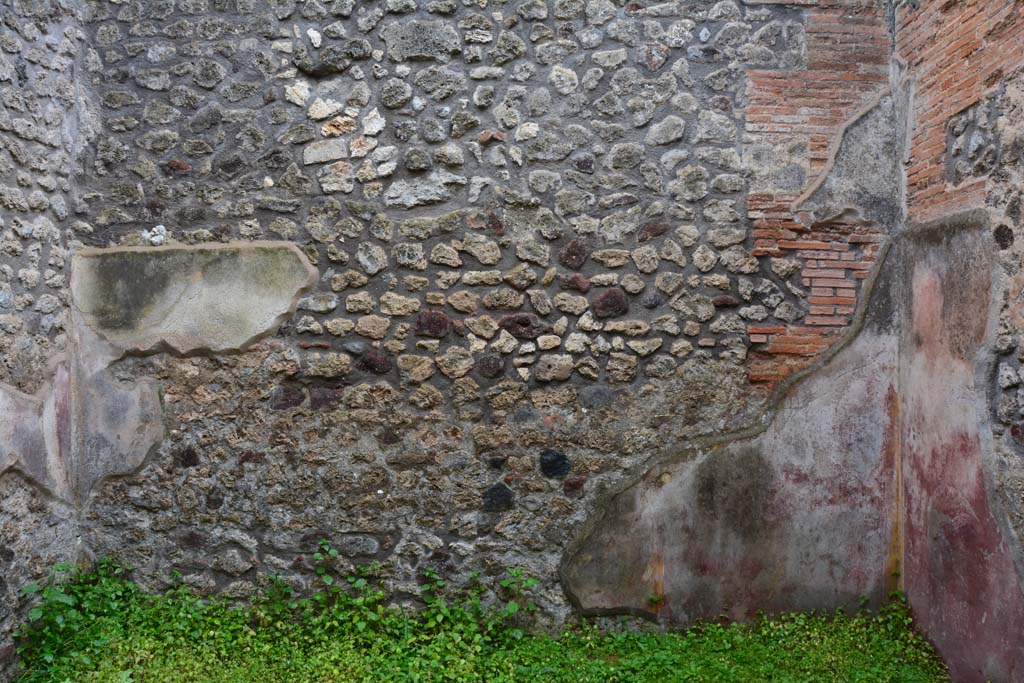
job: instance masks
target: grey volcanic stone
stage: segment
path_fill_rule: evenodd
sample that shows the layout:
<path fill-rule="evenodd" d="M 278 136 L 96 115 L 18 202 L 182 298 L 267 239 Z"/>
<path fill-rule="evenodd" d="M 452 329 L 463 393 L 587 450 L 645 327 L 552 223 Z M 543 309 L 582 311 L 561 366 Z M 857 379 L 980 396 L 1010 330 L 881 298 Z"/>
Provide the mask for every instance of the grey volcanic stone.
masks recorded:
<path fill-rule="evenodd" d="M 447 60 L 450 55 L 457 54 L 461 51 L 461 40 L 458 32 L 454 26 L 442 20 L 393 20 L 382 28 L 380 34 L 386 46 L 389 59 L 395 62 L 402 62 L 408 60 Z"/>
<path fill-rule="evenodd" d="M 503 512 L 513 509 L 515 496 L 511 489 L 503 483 L 499 482 L 484 491 L 482 499 L 484 512 Z"/>
<path fill-rule="evenodd" d="M 408 83 L 396 78 L 392 78 L 385 82 L 381 89 L 381 100 L 384 106 L 391 109 L 396 109 L 400 108 L 409 102 L 412 98 L 412 88 Z"/>
<path fill-rule="evenodd" d="M 653 124 L 649 129 L 645 139 L 645 144 L 658 145 L 665 145 L 679 140 L 683 138 L 686 126 L 684 120 L 674 115 L 669 115 L 657 123 Z"/>
<path fill-rule="evenodd" d="M 464 91 L 466 87 L 466 81 L 464 73 L 436 65 L 422 70 L 415 75 L 414 80 L 415 85 L 427 93 L 435 100 L 443 100 L 458 92 Z"/>
<path fill-rule="evenodd" d="M 540 453 L 539 460 L 539 466 L 544 476 L 550 478 L 563 478 L 571 472 L 572 466 L 570 461 L 563 452 L 555 449 L 545 449 Z"/>

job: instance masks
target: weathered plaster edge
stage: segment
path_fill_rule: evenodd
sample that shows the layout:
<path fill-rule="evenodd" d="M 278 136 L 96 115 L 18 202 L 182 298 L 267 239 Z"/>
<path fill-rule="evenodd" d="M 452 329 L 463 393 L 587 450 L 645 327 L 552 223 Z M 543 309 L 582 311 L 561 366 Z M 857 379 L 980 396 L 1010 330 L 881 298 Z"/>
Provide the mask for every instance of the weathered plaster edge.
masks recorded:
<path fill-rule="evenodd" d="M 120 355 L 113 359 L 112 363 L 127 357 L 141 357 L 165 353 L 177 357 L 198 357 L 220 355 L 231 355 L 245 352 L 258 342 L 275 334 L 282 324 L 296 312 L 299 300 L 315 286 L 320 272 L 312 265 L 304 252 L 293 242 L 266 240 L 242 241 L 233 241 L 193 245 L 173 244 L 158 246 L 136 246 L 102 247 L 81 246 L 74 250 L 71 255 L 72 265 L 76 257 L 91 258 L 113 253 L 157 253 L 173 251 L 181 252 L 271 249 L 284 249 L 292 252 L 307 273 L 307 279 L 294 293 L 287 308 L 262 330 L 230 348 L 214 348 L 210 346 L 199 346 L 183 351 L 166 340 L 161 340 L 146 348 L 127 348 L 120 343 L 109 339 L 89 324 L 86 316 L 72 294 L 71 304 L 81 316 L 82 324 L 86 325 L 101 339 L 120 351 Z"/>
<path fill-rule="evenodd" d="M 829 177 L 836 163 L 848 130 L 854 125 L 880 105 L 887 96 L 894 95 L 900 84 L 896 86 L 887 86 L 874 95 L 852 115 L 842 123 L 830 143 L 827 160 L 818 175 L 790 205 L 790 210 L 795 212 L 816 193 Z"/>
<path fill-rule="evenodd" d="M 39 481 L 24 469 L 20 464 L 21 460 L 16 460 L 0 470 L 0 478 L 10 475 L 15 476 L 41 495 L 45 499 L 49 502 L 66 506 L 71 510 L 77 509 L 74 501 L 64 497 L 53 491 L 43 483 Z"/>
<path fill-rule="evenodd" d="M 43 384 L 33 393 L 27 393 L 8 384 L 0 383 L 0 389 L 4 390 L 20 401 L 33 405 L 38 418 L 42 420 L 48 399 L 54 391 L 58 372 L 68 359 L 67 351 L 62 351 L 50 359 L 45 370 Z M 17 474 L 22 480 L 28 482 L 48 500 L 52 502 L 56 501 L 74 508 L 74 502 L 70 497 L 66 498 L 49 488 L 46 482 L 39 481 L 27 469 L 24 464 L 24 455 L 18 455 L 0 467 L 0 477 L 12 472 Z M 43 435 L 43 443 L 48 448 L 52 446 Z M 48 461 L 51 454 L 46 453 Z"/>
<path fill-rule="evenodd" d="M 760 423 L 722 435 L 693 437 L 691 445 L 655 453 L 633 467 L 630 473 L 601 493 L 594 511 L 569 542 L 559 564 L 558 577 L 568 601 L 581 616 L 605 616 L 626 615 L 657 621 L 657 615 L 651 611 L 628 607 L 616 608 L 584 608 L 579 598 L 569 587 L 568 566 L 607 515 L 612 501 L 620 495 L 640 482 L 652 468 L 693 459 L 733 443 L 750 440 L 766 432 L 778 416 L 778 410 L 784 400 L 796 385 L 829 365 L 839 353 L 851 344 L 860 334 L 867 320 L 868 307 L 875 294 L 876 285 L 894 243 L 900 236 L 887 238 L 880 248 L 878 257 L 870 273 L 863 282 L 861 299 L 850 325 L 836 343 L 827 349 L 817 361 L 780 382 L 768 397 L 764 413 L 759 419 Z"/>
<path fill-rule="evenodd" d="M 101 247 L 86 245 L 79 245 L 74 250 L 74 255 L 80 255 L 84 257 L 101 256 L 111 253 L 130 252 L 154 253 L 176 251 L 184 252 L 203 251 L 213 251 L 229 249 L 288 248 L 301 256 L 304 261 L 308 263 L 308 259 L 296 243 L 282 240 L 231 240 L 223 242 L 207 242 L 194 245 L 174 242 L 158 246 L 132 245 L 121 246 Z"/>

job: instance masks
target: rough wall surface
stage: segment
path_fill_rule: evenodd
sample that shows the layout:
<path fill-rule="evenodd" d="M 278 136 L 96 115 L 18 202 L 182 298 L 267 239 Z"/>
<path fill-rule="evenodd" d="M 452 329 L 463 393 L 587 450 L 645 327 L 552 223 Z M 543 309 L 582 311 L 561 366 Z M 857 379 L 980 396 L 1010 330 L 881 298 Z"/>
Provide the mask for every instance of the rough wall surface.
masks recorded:
<path fill-rule="evenodd" d="M 56 560 L 112 555 L 136 567 L 139 581 L 160 588 L 174 570 L 199 589 L 246 597 L 268 573 L 301 583 L 317 540 L 328 537 L 351 565 L 379 561 L 394 589 L 413 594 L 423 567 L 438 566 L 455 580 L 520 564 L 542 579 L 539 604 L 552 625 L 572 612 L 629 613 L 677 624 L 729 613 L 849 606 L 902 587 L 961 680 L 1015 680 L 1021 673 L 1024 494 L 1019 253 L 1023 42 L 1019 2 L 490 0 L 89 0 L 58 2 L 1 0 L 0 104 L 0 485 L 1 641 L 15 623 L 17 587 Z M 920 229 L 918 221 L 961 216 Z"/>
<path fill-rule="evenodd" d="M 28 453 L 42 453 L 51 447 L 33 427 L 45 421 L 53 423 L 56 405 L 49 397 L 49 387 L 64 382 L 50 370 L 66 346 L 67 255 L 64 231 L 73 219 L 74 202 L 73 179 L 80 150 L 89 143 L 93 124 L 83 103 L 84 82 L 78 78 L 77 57 L 85 40 L 76 3 L 62 0 L 4 1 L 0 3 L 0 384 L 0 580 L 0 678 L 13 660 L 10 635 L 22 610 L 17 591 L 28 581 L 45 573 L 55 563 L 74 559 L 78 549 L 77 511 L 67 502 L 57 499 L 44 482 L 57 472 L 52 461 L 39 457 L 30 466 L 14 467 Z"/>
<path fill-rule="evenodd" d="M 1024 650 L 1020 646 L 1022 603 L 1022 471 L 1020 446 L 1019 351 L 1022 331 L 1019 277 L 1020 179 L 1021 65 L 1024 61 L 1024 23 L 1019 2 L 979 2 L 906 4 L 897 10 L 896 54 L 905 62 L 914 91 L 907 170 L 907 209 L 913 221 L 934 221 L 932 233 L 905 261 L 918 264 L 909 288 L 914 302 L 904 333 L 907 466 L 908 497 L 906 578 L 910 600 L 939 646 L 950 654 L 954 673 L 964 680 L 1016 680 L 1024 675 Z M 933 44 L 935 34 L 947 37 L 940 45 Z M 948 281 L 963 283 L 954 290 Z"/>
<path fill-rule="evenodd" d="M 1024 650 L 1019 635 L 1024 632 L 1024 593 L 1014 559 L 1013 539 L 1004 534 L 999 523 L 1000 511 L 986 485 L 986 468 L 992 469 L 991 426 L 986 386 L 992 364 L 990 350 L 994 331 L 995 245 L 985 225 L 971 222 L 945 222 L 911 233 L 902 254 L 904 320 L 899 383 L 902 419 L 901 437 L 905 493 L 905 544 L 904 579 L 911 605 L 932 640 L 947 655 L 954 680 L 1019 680 L 1024 673 Z"/>
<path fill-rule="evenodd" d="M 864 596 L 877 604 L 893 586 L 885 571 L 895 529 L 895 445 L 892 441 L 897 415 L 894 377 L 896 342 L 893 334 L 866 330 L 827 367 L 787 396 L 769 430 L 756 437 L 698 448 L 651 467 L 641 480 L 615 496 L 600 513 L 591 532 L 583 535 L 566 559 L 563 575 L 573 601 L 586 612 L 597 614 L 628 609 L 631 613 L 683 623 L 713 619 L 723 614 L 736 619 L 752 618 L 758 609 L 776 612 L 842 606 L 854 608 Z"/>

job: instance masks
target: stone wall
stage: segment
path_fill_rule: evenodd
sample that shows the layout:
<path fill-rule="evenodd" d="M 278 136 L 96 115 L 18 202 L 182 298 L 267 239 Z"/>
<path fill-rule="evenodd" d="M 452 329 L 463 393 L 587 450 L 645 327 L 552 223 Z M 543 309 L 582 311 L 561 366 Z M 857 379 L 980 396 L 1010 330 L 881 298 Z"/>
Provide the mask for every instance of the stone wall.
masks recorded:
<path fill-rule="evenodd" d="M 741 7 L 731 1 L 666 3 L 649 7 L 573 0 L 487 4 L 446 2 L 208 3 L 106 4 L 91 7 L 89 68 L 105 122 L 81 186 L 86 210 L 80 238 L 89 244 L 270 238 L 297 242 L 320 271 L 320 282 L 285 330 L 301 346 L 304 376 L 329 381 L 387 378 L 422 408 L 432 408 L 504 377 L 535 387 L 570 380 L 628 385 L 646 377 L 667 377 L 688 357 L 743 363 L 748 345 L 747 324 L 797 322 L 808 312 L 792 259 L 755 259 L 744 215 L 749 182 L 740 155 L 747 67 L 798 69 L 806 56 L 802 15 L 786 8 Z"/>
<path fill-rule="evenodd" d="M 0 530 L 0 678 L 12 660 L 10 635 L 24 606 L 18 596 L 19 589 L 60 562 L 74 559 L 78 550 L 76 510 L 22 468 L 12 467 L 21 457 L 15 433 L 39 417 L 47 386 L 53 381 L 51 367 L 66 347 L 68 244 L 64 233 L 75 218 L 74 178 L 77 158 L 90 139 L 95 122 L 90 116 L 76 61 L 85 37 L 75 3 L 63 0 L 4 1 L 0 3 L 0 383 Z"/>
<path fill-rule="evenodd" d="M 98 3 L 88 9 L 90 85 L 103 112 L 103 132 L 87 153 L 78 240 L 98 246 L 270 239 L 296 242 L 319 272 L 318 281 L 273 342 L 235 359 L 158 357 L 129 363 L 161 383 L 169 434 L 135 478 L 111 481 L 92 495 L 86 516 L 89 547 L 100 555 L 123 547 L 126 534 L 138 543 L 122 555 L 157 576 L 172 565 L 198 586 L 246 593 L 260 570 L 299 576 L 308 548 L 322 535 L 335 539 L 352 562 L 385 560 L 403 589 L 429 561 L 449 564 L 453 573 L 523 564 L 545 578 L 545 607 L 559 619 L 566 609 L 555 575 L 561 545 L 592 508 L 600 489 L 656 449 L 671 448 L 688 436 L 741 429 L 756 420 L 778 378 L 752 382 L 746 367 L 750 346 L 767 343 L 771 326 L 799 325 L 810 314 L 807 263 L 820 241 L 756 255 L 747 210 L 750 180 L 742 142 L 751 68 L 799 73 L 808 68 L 804 13 L 791 7 L 717 2 L 677 2 L 647 5 L 593 2 L 454 3 L 179 3 L 146 7 Z M 787 353 L 780 334 L 770 351 Z M 812 358 L 828 343 L 799 351 Z"/>
<path fill-rule="evenodd" d="M 173 570 L 199 590 L 247 598 L 271 573 L 306 588 L 312 549 L 327 537 L 350 566 L 378 562 L 391 588 L 413 596 L 424 567 L 437 567 L 457 584 L 474 570 L 494 575 L 518 565 L 537 576 L 544 624 L 562 624 L 573 612 L 633 614 L 672 623 L 767 610 L 833 608 L 903 588 L 963 680 L 1011 680 L 1021 663 L 998 653 L 1024 623 L 1019 392 L 1019 196 L 1020 24 L 1014 2 L 495 0 L 144 0 L 4 3 L 0 68 L 0 102 L 0 489 L 0 616 L 7 635 L 24 607 L 16 588 L 58 560 L 115 556 L 151 589 L 166 586 Z M 981 581 L 962 585 L 950 578 L 981 554 Z M 957 422 L 935 407 L 943 390 L 964 409 Z M 942 50 L 928 42 L 937 30 L 955 32 Z M 965 650 L 968 628 L 983 646 Z"/>

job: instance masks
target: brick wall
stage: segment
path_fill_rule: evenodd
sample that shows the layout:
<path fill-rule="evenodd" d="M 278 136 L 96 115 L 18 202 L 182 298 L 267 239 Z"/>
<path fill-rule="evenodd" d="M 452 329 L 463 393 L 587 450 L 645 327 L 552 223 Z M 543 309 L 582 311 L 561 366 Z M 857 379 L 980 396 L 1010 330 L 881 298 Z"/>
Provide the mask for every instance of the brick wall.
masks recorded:
<path fill-rule="evenodd" d="M 832 146 L 838 141 L 843 125 L 887 88 L 890 40 L 882 4 L 860 0 L 825 0 L 797 3 L 806 6 L 806 58 L 804 68 L 797 70 L 756 70 L 748 73 L 748 106 L 745 130 L 749 144 L 794 150 L 789 164 L 802 170 L 802 184 L 787 184 L 787 173 L 781 180 L 765 177 L 748 199 L 748 216 L 752 223 L 756 255 L 797 258 L 803 263 L 802 284 L 809 292 L 809 315 L 797 325 L 748 325 L 751 344 L 749 367 L 751 381 L 772 385 L 810 364 L 840 337 L 850 323 L 862 282 L 870 270 L 883 235 L 862 226 L 832 224 L 821 229 L 800 223 L 793 210 L 793 202 L 829 168 Z"/>
<path fill-rule="evenodd" d="M 754 225 L 756 253 L 776 257 L 795 257 L 802 262 L 801 283 L 808 293 L 809 313 L 798 325 L 748 325 L 752 350 L 749 357 L 749 375 L 752 382 L 773 384 L 808 366 L 843 334 L 851 321 L 864 280 L 870 272 L 884 236 L 880 232 L 867 228 L 835 223 L 812 230 L 793 219 L 790 202 L 758 198 L 757 204 L 752 199 L 749 209 Z"/>
<path fill-rule="evenodd" d="M 907 171 L 909 219 L 919 221 L 931 220 L 963 210 L 984 206 L 985 183 L 982 177 L 954 186 L 948 181 L 946 172 L 947 124 L 950 118 L 989 95 L 1009 71 L 1024 62 L 1024 3 L 1019 0 L 925 0 L 916 9 L 906 4 L 898 10 L 897 54 L 907 62 L 910 75 L 914 80 L 913 129 L 909 162 Z"/>

